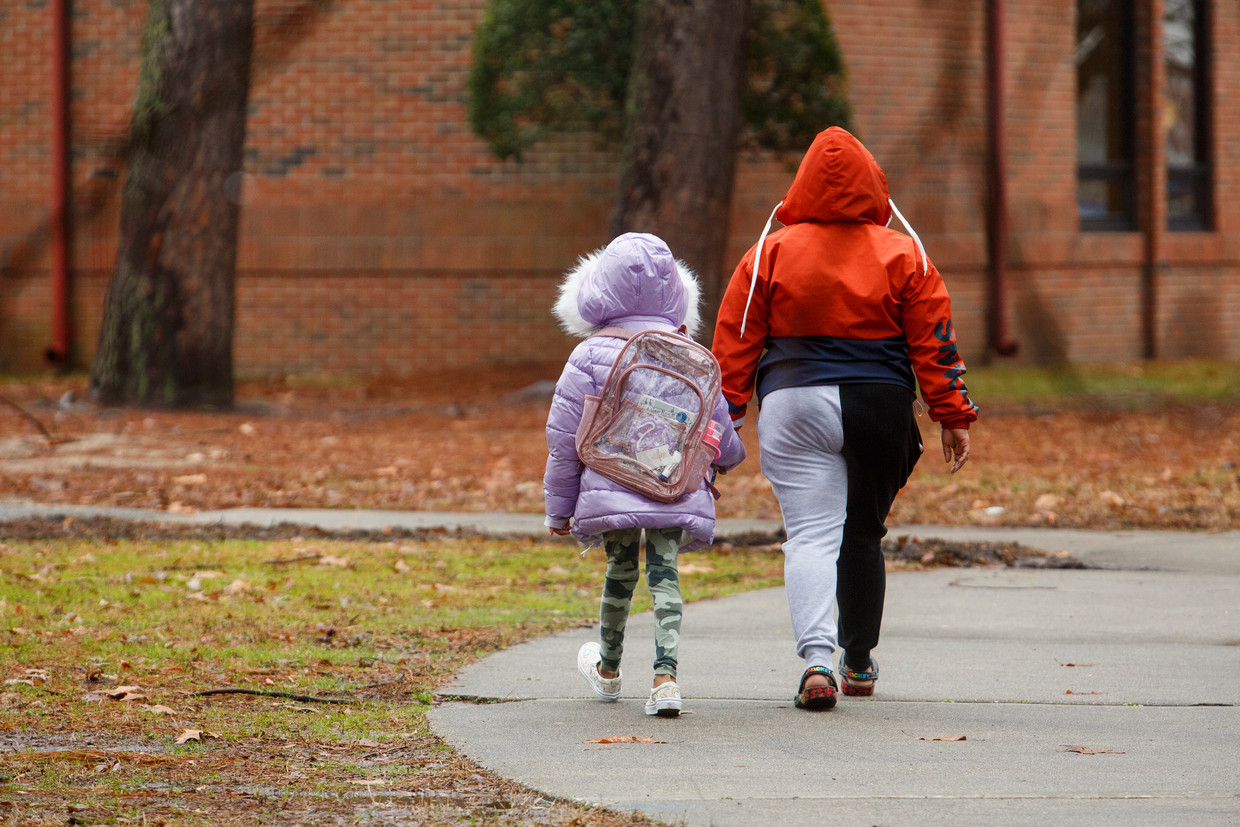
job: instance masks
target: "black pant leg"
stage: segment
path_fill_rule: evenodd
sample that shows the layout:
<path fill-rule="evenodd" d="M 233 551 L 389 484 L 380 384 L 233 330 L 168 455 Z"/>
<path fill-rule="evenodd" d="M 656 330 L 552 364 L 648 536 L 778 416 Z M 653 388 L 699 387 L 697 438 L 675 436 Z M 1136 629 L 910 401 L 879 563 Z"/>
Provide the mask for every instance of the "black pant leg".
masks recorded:
<path fill-rule="evenodd" d="M 839 611 L 839 641 L 852 667 L 865 668 L 870 650 L 878 645 L 885 593 L 885 566 L 880 542 L 886 533 L 885 521 L 898 491 L 902 488 L 921 454 L 920 436 L 913 410 L 913 394 L 901 386 L 880 384 L 841 385 L 840 389 L 844 436 L 843 454 L 847 464 L 848 482 L 847 514 L 838 565 L 837 596 Z"/>

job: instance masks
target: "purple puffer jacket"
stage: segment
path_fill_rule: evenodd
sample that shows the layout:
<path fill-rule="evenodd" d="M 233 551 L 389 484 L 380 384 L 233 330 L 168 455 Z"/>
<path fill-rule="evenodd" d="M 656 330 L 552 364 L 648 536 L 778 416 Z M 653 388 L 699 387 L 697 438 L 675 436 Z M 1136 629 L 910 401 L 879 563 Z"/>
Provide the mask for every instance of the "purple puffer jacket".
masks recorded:
<path fill-rule="evenodd" d="M 583 466 L 576 453 L 575 436 L 582 414 L 584 396 L 599 395 L 614 361 L 625 342 L 617 337 L 592 337 L 575 347 L 557 384 L 545 429 L 549 453 L 544 480 L 546 526 L 562 529 L 572 518 L 572 535 L 590 545 L 600 544 L 602 532 L 626 528 L 682 528 L 686 534 L 680 551 L 691 551 L 713 542 L 715 526 L 715 500 L 705 484 L 671 503 L 660 503 L 632 491 Z M 566 331 L 585 338 L 611 325 L 635 332 L 652 329 L 672 332 L 685 324 L 691 336 L 700 323 L 700 289 L 692 272 L 674 258 L 663 240 L 648 234 L 626 233 L 605 248 L 581 259 L 567 275 L 553 311 Z M 737 466 L 745 457 L 745 449 L 735 432 L 722 394 L 716 399 L 712 419 L 722 426 L 721 455 L 715 464 L 724 470 Z"/>

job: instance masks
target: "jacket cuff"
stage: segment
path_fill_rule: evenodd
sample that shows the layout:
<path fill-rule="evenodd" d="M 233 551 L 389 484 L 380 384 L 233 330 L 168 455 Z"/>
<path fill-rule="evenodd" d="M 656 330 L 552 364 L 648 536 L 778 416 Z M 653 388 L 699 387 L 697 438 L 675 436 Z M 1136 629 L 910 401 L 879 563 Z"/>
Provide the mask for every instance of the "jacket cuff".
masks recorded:
<path fill-rule="evenodd" d="M 942 421 L 941 426 L 947 429 L 959 429 L 968 430 L 972 420 L 968 419 L 958 419 L 956 420 L 946 420 Z"/>
<path fill-rule="evenodd" d="M 551 528 L 564 528 L 569 521 L 569 518 L 559 518 L 547 516 L 544 521 L 544 526 Z"/>

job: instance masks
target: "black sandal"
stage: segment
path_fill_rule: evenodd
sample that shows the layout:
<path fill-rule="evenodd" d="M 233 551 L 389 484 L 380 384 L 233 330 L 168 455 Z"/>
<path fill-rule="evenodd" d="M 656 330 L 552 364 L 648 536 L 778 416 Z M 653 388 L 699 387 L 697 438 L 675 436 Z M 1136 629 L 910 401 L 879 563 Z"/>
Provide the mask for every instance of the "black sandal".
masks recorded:
<path fill-rule="evenodd" d="M 794 702 L 796 708 L 810 710 L 825 710 L 833 708 L 836 704 L 837 683 L 834 675 L 829 668 L 822 666 L 808 667 L 803 675 Z M 825 686 L 806 688 L 805 684 L 808 678 L 817 673 L 825 676 L 829 683 Z"/>
<path fill-rule="evenodd" d="M 873 695 L 875 685 L 879 672 L 877 662 L 871 657 L 869 667 L 864 670 L 857 670 L 847 666 L 842 660 L 840 666 L 840 673 L 843 694 L 851 696 L 869 696 Z"/>

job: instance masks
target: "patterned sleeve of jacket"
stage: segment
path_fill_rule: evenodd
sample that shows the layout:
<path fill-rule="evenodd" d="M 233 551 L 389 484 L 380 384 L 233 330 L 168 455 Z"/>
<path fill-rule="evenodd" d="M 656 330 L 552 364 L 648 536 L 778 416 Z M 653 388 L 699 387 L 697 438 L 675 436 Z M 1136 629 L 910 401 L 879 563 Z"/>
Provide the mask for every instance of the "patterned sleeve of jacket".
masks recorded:
<path fill-rule="evenodd" d="M 575 447 L 575 435 L 582 416 L 584 397 L 595 393 L 594 382 L 588 364 L 578 358 L 580 351 L 575 351 L 567 363 L 557 383 L 550 407 L 546 428 L 548 454 L 543 483 L 547 526 L 563 528 L 574 515 L 579 491 L 582 466 Z"/>
<path fill-rule="evenodd" d="M 722 389 L 734 426 L 743 426 L 748 404 L 754 393 L 757 367 L 765 346 L 768 331 L 769 299 L 764 276 L 769 275 L 768 257 L 764 255 L 756 286 L 750 299 L 750 285 L 755 248 L 751 248 L 737 266 L 727 286 L 719 311 L 711 350 L 720 363 L 722 374 Z M 744 323 L 744 337 L 740 336 L 742 323 Z"/>
<path fill-rule="evenodd" d="M 951 314 L 950 300 L 946 286 L 936 267 L 930 262 L 926 275 L 918 273 L 905 285 L 903 327 L 909 345 L 910 357 L 922 396 L 929 409 L 931 419 L 947 428 L 966 428 L 977 419 L 977 407 L 970 398 L 963 377 L 967 369 L 958 352 Z"/>

